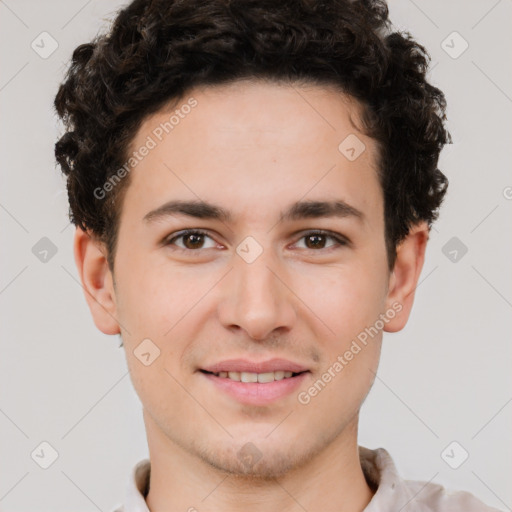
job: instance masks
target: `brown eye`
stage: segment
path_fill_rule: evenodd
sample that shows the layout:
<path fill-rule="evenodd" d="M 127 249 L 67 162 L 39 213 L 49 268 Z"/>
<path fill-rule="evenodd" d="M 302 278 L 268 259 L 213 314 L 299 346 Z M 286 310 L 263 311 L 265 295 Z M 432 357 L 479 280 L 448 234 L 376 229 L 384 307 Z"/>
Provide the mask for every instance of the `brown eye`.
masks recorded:
<path fill-rule="evenodd" d="M 206 248 L 215 247 L 215 243 L 208 234 L 202 231 L 194 230 L 186 230 L 188 231 L 183 231 L 174 236 L 167 241 L 165 245 L 175 245 L 178 249 L 187 250 L 194 250 Z M 209 247 L 204 247 L 205 239 L 210 239 L 214 243 Z M 182 240 L 181 245 L 175 242 L 179 240 Z"/>
<path fill-rule="evenodd" d="M 309 235 L 305 237 L 306 242 L 306 246 L 311 249 L 325 248 L 325 242 L 326 236 L 324 235 L 312 234 L 314 235 Z"/>
<path fill-rule="evenodd" d="M 195 249 L 200 248 L 204 241 L 204 235 L 200 234 L 188 234 L 182 236 L 183 242 L 184 242 L 184 246 L 189 249 Z"/>
<path fill-rule="evenodd" d="M 344 246 L 349 244 L 343 237 L 333 234 L 329 232 L 319 231 L 314 231 L 307 234 L 300 238 L 305 241 L 305 248 L 313 250 L 325 249 L 329 249 L 338 246 Z M 327 239 L 334 240 L 334 243 L 327 246 L 326 243 Z"/>

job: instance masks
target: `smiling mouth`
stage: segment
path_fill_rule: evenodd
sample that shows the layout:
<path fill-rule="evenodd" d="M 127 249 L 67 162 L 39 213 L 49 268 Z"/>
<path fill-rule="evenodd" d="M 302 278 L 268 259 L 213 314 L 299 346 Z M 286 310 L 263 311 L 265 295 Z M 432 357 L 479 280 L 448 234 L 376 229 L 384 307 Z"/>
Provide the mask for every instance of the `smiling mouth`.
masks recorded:
<path fill-rule="evenodd" d="M 229 372 L 223 371 L 215 373 L 204 370 L 201 370 L 202 373 L 220 378 L 243 383 L 269 383 L 292 378 L 307 372 L 307 371 L 300 372 L 282 371 L 277 371 L 261 373 L 245 372 Z"/>

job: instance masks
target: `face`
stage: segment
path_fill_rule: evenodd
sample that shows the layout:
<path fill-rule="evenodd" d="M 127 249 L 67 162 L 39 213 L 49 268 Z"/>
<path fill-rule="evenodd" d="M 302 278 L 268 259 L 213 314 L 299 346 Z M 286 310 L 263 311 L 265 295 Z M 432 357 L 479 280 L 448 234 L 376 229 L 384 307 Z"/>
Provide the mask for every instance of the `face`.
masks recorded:
<path fill-rule="evenodd" d="M 382 328 L 392 324 L 401 306 L 392 303 L 384 233 L 383 198 L 376 171 L 376 149 L 373 141 L 357 130 L 358 107 L 340 92 L 316 86 L 306 88 L 257 82 L 247 82 L 192 90 L 180 103 L 145 120 L 132 143 L 132 150 L 156 143 L 133 168 L 122 207 L 112 293 L 112 316 L 122 335 L 132 382 L 143 404 L 148 437 L 176 447 L 208 464 L 232 472 L 274 477 L 299 466 L 355 430 L 359 408 L 370 390 L 379 361 Z M 160 127 L 179 109 L 179 120 L 167 133 Z M 192 98 L 196 101 L 194 108 L 179 108 Z"/>

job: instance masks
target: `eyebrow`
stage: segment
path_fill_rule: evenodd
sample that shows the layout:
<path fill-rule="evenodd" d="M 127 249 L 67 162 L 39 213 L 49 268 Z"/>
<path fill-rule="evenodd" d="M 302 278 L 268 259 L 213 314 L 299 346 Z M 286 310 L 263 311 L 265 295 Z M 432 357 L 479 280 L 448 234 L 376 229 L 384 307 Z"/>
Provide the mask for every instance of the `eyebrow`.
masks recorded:
<path fill-rule="evenodd" d="M 231 212 L 220 206 L 199 200 L 195 201 L 172 200 L 149 212 L 143 217 L 143 221 L 147 223 L 151 223 L 164 218 L 181 215 L 202 219 L 218 220 L 222 222 L 232 222 L 233 216 Z M 332 201 L 299 201 L 292 204 L 286 211 L 281 213 L 280 217 L 280 221 L 292 221 L 311 218 L 333 217 L 344 218 L 354 218 L 362 222 L 365 218 L 364 213 L 342 200 L 334 200 Z"/>

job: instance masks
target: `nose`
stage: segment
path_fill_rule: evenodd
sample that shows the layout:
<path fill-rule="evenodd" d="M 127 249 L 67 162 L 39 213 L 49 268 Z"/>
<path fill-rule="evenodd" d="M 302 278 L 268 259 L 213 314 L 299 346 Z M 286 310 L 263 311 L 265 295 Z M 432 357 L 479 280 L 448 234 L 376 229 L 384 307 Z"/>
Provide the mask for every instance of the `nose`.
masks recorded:
<path fill-rule="evenodd" d="M 273 333 L 281 331 L 285 332 L 291 330 L 296 318 L 296 310 L 293 305 L 296 298 L 287 281 L 286 271 L 271 249 L 266 249 L 251 264 L 237 254 L 233 254 L 233 268 L 221 283 L 222 289 L 222 298 L 218 307 L 218 313 L 221 323 L 228 329 L 243 329 L 250 338 L 258 341 L 268 339 Z"/>

